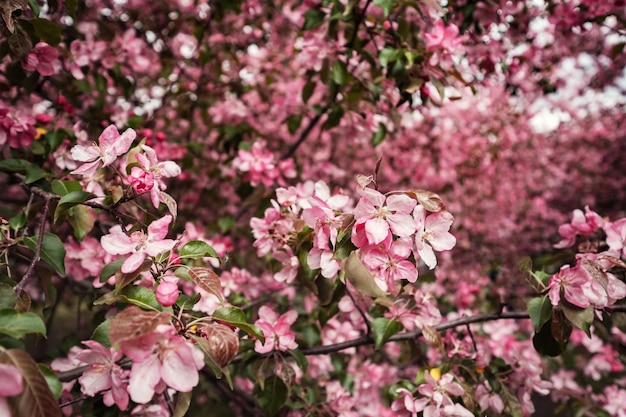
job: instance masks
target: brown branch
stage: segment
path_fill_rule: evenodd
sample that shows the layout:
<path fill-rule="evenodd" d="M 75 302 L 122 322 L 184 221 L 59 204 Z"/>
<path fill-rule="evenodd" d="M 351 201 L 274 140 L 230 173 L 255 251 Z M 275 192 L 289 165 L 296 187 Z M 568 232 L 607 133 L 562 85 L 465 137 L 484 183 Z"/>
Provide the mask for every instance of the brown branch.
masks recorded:
<path fill-rule="evenodd" d="M 327 105 L 319 111 L 319 113 L 309 121 L 309 123 L 300 135 L 298 139 L 280 158 L 280 160 L 284 160 L 291 157 L 302 143 L 303 143 L 315 127 L 326 113 L 331 106 Z"/>
<path fill-rule="evenodd" d="M 21 279 L 17 285 L 13 288 L 17 297 L 19 298 L 21 294 L 26 283 L 32 274 L 34 270 L 36 263 L 40 260 L 46 223 L 46 218 L 49 212 L 50 199 L 46 197 L 43 212 L 41 216 L 38 239 L 35 250 L 34 255 L 28 268 L 24 275 Z"/>

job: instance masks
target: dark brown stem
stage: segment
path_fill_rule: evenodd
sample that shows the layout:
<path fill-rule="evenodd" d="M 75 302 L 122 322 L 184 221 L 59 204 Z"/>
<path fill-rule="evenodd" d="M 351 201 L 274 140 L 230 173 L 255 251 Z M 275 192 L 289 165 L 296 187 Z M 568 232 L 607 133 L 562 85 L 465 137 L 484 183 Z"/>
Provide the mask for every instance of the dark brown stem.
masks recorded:
<path fill-rule="evenodd" d="M 23 289 L 34 270 L 36 264 L 40 259 L 46 223 L 46 218 L 48 214 L 49 210 L 50 199 L 46 198 L 45 201 L 43 212 L 41 216 L 38 240 L 35 248 L 35 252 L 30 264 L 27 270 L 24 275 L 21 279 L 18 284 L 15 285 L 14 290 L 17 297 L 19 298 Z"/>

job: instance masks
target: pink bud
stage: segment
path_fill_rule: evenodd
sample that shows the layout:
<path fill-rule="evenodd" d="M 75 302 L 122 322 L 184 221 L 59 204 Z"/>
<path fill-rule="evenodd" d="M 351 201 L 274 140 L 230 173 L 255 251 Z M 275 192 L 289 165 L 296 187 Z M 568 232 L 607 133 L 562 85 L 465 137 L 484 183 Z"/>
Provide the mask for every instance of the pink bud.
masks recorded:
<path fill-rule="evenodd" d="M 181 260 L 179 255 L 174 253 L 170 255 L 170 259 L 169 260 L 170 264 L 175 265 L 181 264 Z"/>
<path fill-rule="evenodd" d="M 52 116 L 43 113 L 41 114 L 37 114 L 35 117 L 37 123 L 42 124 L 42 125 L 50 123 L 51 119 L 52 121 Z"/>
<path fill-rule="evenodd" d="M 158 302 L 165 307 L 168 307 L 176 303 L 179 293 L 177 284 L 171 282 L 163 281 L 157 286 L 156 293 L 156 297 Z"/>
<path fill-rule="evenodd" d="M 166 140 L 167 138 L 166 134 L 162 132 L 158 132 L 156 135 L 156 138 L 157 140 L 162 142 Z"/>

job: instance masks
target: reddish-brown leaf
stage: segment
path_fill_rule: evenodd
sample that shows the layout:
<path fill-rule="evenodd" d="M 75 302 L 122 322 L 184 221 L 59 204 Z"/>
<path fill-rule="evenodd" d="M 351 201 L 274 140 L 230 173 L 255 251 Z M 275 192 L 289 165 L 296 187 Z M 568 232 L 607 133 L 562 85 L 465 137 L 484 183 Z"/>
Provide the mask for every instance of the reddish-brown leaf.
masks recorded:
<path fill-rule="evenodd" d="M 422 333 L 427 344 L 437 349 L 443 348 L 443 342 L 439 333 L 434 327 L 426 325 L 422 326 Z"/>
<path fill-rule="evenodd" d="M 113 345 L 115 345 L 121 342 L 136 338 L 145 334 L 152 332 L 158 325 L 167 323 L 170 317 L 168 313 L 153 311 L 145 311 L 136 306 L 130 306 L 118 314 L 112 319 L 109 331 L 109 337 Z"/>
<path fill-rule="evenodd" d="M 224 301 L 222 293 L 222 289 L 220 280 L 217 274 L 208 268 L 202 267 L 196 267 L 189 270 L 189 276 L 192 281 L 201 288 L 205 291 L 216 296 L 220 301 L 223 304 Z"/>
<path fill-rule="evenodd" d="M 16 367 L 22 375 L 23 381 L 23 391 L 20 395 L 7 398 L 13 416 L 46 417 L 61 417 L 62 413 L 44 377 L 41 373 L 35 361 L 25 351 L 17 349 L 5 350 L 0 357 L 0 363 L 12 365 Z"/>
<path fill-rule="evenodd" d="M 216 323 L 211 323 L 206 326 L 199 328 L 197 332 L 198 337 L 194 339 L 202 338 L 205 343 L 201 343 L 201 347 L 220 368 L 223 368 L 229 364 L 236 355 L 239 349 L 239 339 L 235 331 L 224 325 Z"/>

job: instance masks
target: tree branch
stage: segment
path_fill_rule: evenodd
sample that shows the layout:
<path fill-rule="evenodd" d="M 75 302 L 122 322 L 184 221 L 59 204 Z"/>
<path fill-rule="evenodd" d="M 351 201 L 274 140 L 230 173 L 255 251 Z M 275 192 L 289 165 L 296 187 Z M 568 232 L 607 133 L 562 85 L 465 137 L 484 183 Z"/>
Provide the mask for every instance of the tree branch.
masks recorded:
<path fill-rule="evenodd" d="M 46 223 L 46 218 L 49 212 L 49 207 L 50 199 L 46 197 L 42 215 L 40 223 L 38 240 L 36 246 L 34 255 L 28 268 L 24 275 L 21 279 L 17 285 L 13 288 L 17 297 L 19 298 L 26 283 L 34 270 L 36 263 L 40 260 L 41 250 L 43 243 L 43 241 Z"/>

